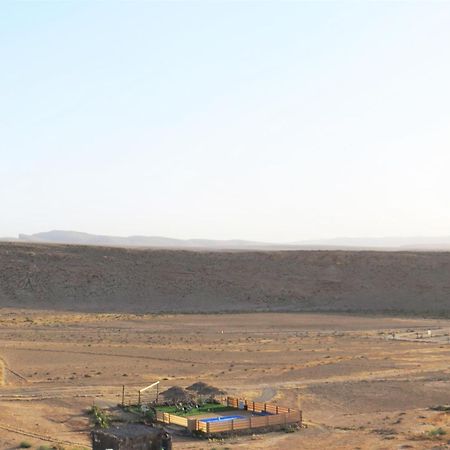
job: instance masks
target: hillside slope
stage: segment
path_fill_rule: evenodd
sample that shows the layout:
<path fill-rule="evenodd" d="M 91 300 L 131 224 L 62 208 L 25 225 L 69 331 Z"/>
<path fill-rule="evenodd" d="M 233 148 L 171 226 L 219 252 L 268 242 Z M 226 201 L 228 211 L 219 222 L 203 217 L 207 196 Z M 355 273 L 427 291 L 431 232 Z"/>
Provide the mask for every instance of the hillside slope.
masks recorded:
<path fill-rule="evenodd" d="M 176 250 L 141 250 L 103 247 L 10 243 L 0 243 L 0 307 L 11 307 L 81 311 L 148 312 L 305 311 L 430 313 L 437 314 L 450 312 L 450 253 L 416 252 L 312 251 L 272 252 L 200 252 Z"/>

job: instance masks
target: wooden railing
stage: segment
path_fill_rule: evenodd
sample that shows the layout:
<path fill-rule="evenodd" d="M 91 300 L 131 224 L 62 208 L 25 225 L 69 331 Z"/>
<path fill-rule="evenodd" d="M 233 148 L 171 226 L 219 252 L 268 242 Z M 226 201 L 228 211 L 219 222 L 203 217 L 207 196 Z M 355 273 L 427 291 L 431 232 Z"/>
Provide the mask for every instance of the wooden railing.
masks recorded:
<path fill-rule="evenodd" d="M 245 399 L 240 401 L 238 398 L 230 397 L 225 398 L 221 399 L 221 403 L 227 406 L 232 407 L 238 409 L 243 409 L 254 412 L 267 412 L 271 414 L 275 414 L 288 413 L 295 410 L 293 409 L 271 404 L 260 402 L 249 401 Z"/>

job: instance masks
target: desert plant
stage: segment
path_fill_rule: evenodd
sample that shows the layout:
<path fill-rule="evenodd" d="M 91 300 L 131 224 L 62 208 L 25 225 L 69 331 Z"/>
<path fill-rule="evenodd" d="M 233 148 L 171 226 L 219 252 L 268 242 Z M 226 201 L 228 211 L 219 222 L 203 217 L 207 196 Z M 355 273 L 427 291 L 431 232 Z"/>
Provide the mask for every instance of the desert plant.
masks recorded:
<path fill-rule="evenodd" d="M 154 422 L 156 418 L 156 415 L 155 410 L 151 409 L 148 409 L 144 414 L 144 418 L 149 421 L 152 422 Z"/>
<path fill-rule="evenodd" d="M 436 428 L 435 428 L 429 431 L 428 432 L 427 434 L 431 437 L 440 437 L 447 434 L 445 430 L 440 427 Z"/>
<path fill-rule="evenodd" d="M 31 445 L 30 443 L 26 441 L 23 441 L 19 444 L 19 448 L 30 448 L 32 447 L 32 443 Z"/>
<path fill-rule="evenodd" d="M 439 405 L 435 406 L 429 408 L 432 410 L 437 411 L 450 412 L 450 405 Z"/>
<path fill-rule="evenodd" d="M 106 411 L 103 410 L 94 404 L 89 411 L 89 413 L 92 417 L 96 426 L 98 426 L 101 428 L 108 428 L 110 425 L 110 419 Z"/>

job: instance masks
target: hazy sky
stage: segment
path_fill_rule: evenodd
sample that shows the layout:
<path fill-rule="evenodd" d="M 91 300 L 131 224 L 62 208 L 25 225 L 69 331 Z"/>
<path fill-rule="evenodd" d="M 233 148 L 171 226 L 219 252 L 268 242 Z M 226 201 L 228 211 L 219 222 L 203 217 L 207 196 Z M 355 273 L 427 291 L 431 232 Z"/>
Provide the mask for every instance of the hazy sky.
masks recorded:
<path fill-rule="evenodd" d="M 0 2 L 0 237 L 59 228 L 116 235 L 146 234 L 176 237 L 231 238 L 286 241 L 339 236 L 450 235 L 450 2 L 347 2 L 343 3 L 261 2 L 10 2 Z"/>

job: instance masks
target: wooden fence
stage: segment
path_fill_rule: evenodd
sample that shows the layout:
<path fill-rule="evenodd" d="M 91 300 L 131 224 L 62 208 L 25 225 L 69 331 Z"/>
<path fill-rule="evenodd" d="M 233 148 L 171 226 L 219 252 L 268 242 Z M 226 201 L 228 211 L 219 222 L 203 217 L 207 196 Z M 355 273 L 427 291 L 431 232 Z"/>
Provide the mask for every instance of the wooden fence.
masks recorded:
<path fill-rule="evenodd" d="M 185 427 L 188 427 L 188 422 L 189 422 L 187 418 L 168 413 L 160 411 L 157 411 L 157 416 L 156 414 L 157 421 L 162 422 L 168 424 L 173 424 Z"/>
<path fill-rule="evenodd" d="M 237 399 L 239 398 L 227 397 L 220 400 L 222 404 L 231 407 L 238 409 L 243 409 L 254 412 L 266 412 L 272 414 L 290 413 L 292 411 L 296 411 L 293 409 L 279 406 L 261 402 L 248 401 L 247 399 L 241 400 Z"/>
<path fill-rule="evenodd" d="M 261 428 L 279 425 L 285 425 L 297 423 L 300 424 L 302 419 L 301 412 L 297 410 L 289 413 L 282 413 L 278 415 L 252 416 L 246 418 L 220 421 L 216 422 L 207 422 L 197 421 L 197 429 L 208 434 L 242 430 L 247 429 Z"/>
<path fill-rule="evenodd" d="M 249 416 L 241 419 L 225 420 L 214 422 L 205 422 L 200 419 L 189 419 L 172 414 L 157 411 L 157 421 L 168 424 L 176 424 L 187 428 L 192 431 L 200 431 L 208 434 L 242 430 L 249 429 L 294 424 L 301 424 L 302 420 L 302 411 L 261 402 L 256 402 L 229 397 L 221 399 L 221 403 L 227 406 L 256 413 L 267 413 L 266 415 L 256 416 Z"/>

